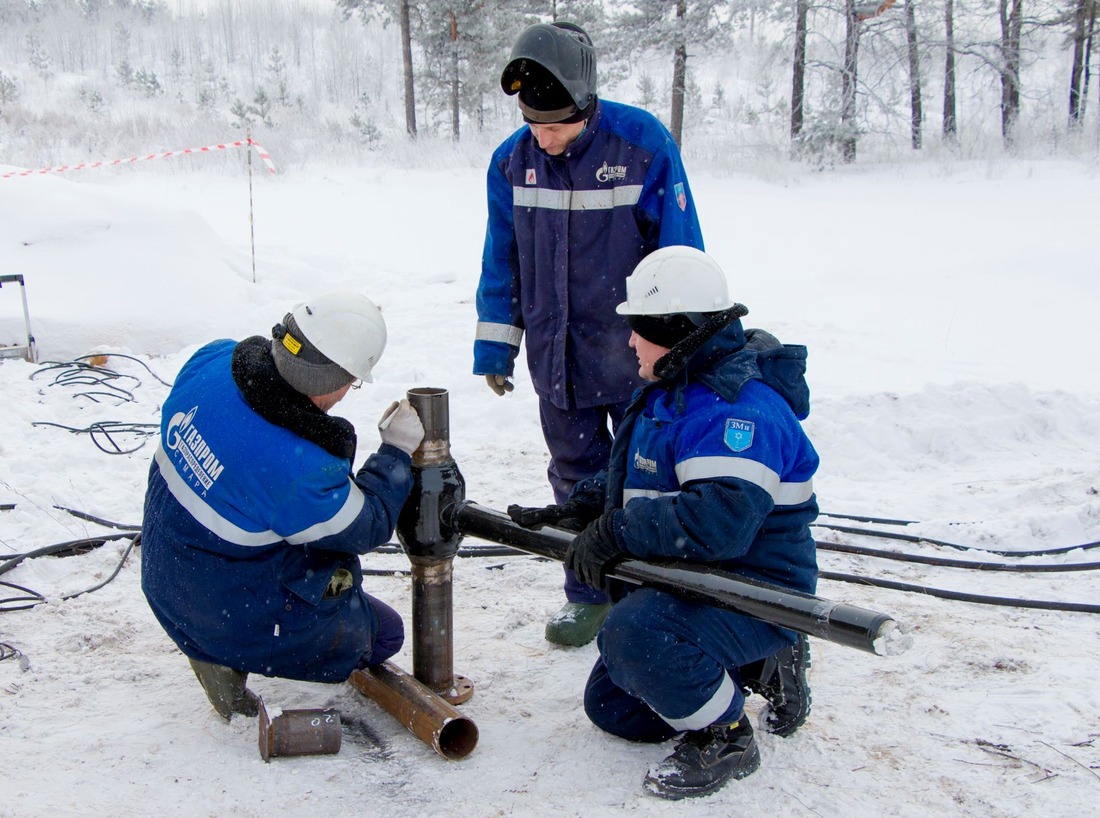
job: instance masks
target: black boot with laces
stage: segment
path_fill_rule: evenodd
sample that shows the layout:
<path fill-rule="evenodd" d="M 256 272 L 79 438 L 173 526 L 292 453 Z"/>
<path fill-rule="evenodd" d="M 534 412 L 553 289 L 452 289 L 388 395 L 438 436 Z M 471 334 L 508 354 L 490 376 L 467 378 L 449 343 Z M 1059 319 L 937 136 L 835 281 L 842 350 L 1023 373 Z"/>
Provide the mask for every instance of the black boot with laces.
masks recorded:
<path fill-rule="evenodd" d="M 771 657 L 740 668 L 741 683 L 744 688 L 761 695 L 767 700 L 769 705 L 764 721 L 767 731 L 783 737 L 791 736 L 806 720 L 810 712 L 812 700 L 807 674 L 811 663 L 809 643 L 805 634 L 799 634 L 795 644 L 784 648 Z"/>
<path fill-rule="evenodd" d="M 760 757 L 751 726 L 747 718 L 743 716 L 739 721 L 731 725 L 713 725 L 705 729 L 686 733 L 670 756 L 649 771 L 643 782 L 644 788 L 653 795 L 672 800 L 709 795 L 719 789 L 729 780 L 745 778 L 759 767 Z"/>

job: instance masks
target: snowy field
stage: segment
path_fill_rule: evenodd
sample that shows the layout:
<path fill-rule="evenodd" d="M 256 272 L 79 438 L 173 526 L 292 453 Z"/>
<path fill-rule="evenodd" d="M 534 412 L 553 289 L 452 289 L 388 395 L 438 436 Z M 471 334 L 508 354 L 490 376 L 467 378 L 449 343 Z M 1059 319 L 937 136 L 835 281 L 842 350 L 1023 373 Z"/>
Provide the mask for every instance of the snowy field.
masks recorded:
<path fill-rule="evenodd" d="M 156 624 L 139 589 L 141 548 L 132 550 L 116 579 L 93 593 L 61 599 L 107 579 L 128 547 L 120 538 L 82 555 L 27 560 L 1 578 L 45 596 L 46 603 L 19 610 L 22 592 L 1 585 L 0 642 L 20 651 L 0 663 L 0 817 L 73 816 L 708 816 L 1094 816 L 1100 793 L 1100 619 L 1096 614 L 981 604 L 822 579 L 819 595 L 891 614 L 911 630 L 915 646 L 900 656 L 880 657 L 812 638 L 814 707 L 808 723 L 789 740 L 758 732 L 763 762 L 760 771 L 708 798 L 672 805 L 644 794 L 640 779 L 671 747 L 631 745 L 599 732 L 584 717 L 580 696 L 596 647 L 560 648 L 543 641 L 543 623 L 562 603 L 560 566 L 526 557 L 456 560 L 454 671 L 473 680 L 476 695 L 462 708 L 481 730 L 477 749 L 465 760 L 447 762 L 352 688 L 252 677 L 251 687 L 276 709 L 336 707 L 344 721 L 339 755 L 261 760 L 255 719 L 218 720 L 181 655 Z M 1096 548 L 1026 558 L 985 554 L 1056 549 L 1100 541 L 1100 367 L 1095 360 L 1100 283 L 1095 237 L 1100 181 L 1095 164 L 1021 161 L 857 167 L 825 175 L 775 167 L 765 174 L 720 176 L 689 166 L 708 248 L 726 269 L 734 296 L 751 308 L 746 322 L 808 347 L 813 409 L 806 427 L 823 457 L 816 488 L 824 512 L 917 521 L 868 527 L 972 546 L 971 551 L 816 529 L 818 539 L 957 560 L 1063 567 L 1100 561 Z M 359 428 L 359 461 L 378 445 L 374 425 L 383 408 L 414 386 L 449 389 L 452 447 L 471 499 L 494 508 L 550 502 L 535 397 L 522 370 L 514 394 L 501 400 L 469 373 L 485 207 L 482 168 L 307 167 L 253 180 L 255 269 L 252 262 L 248 179 L 243 171 L 184 171 L 165 160 L 133 169 L 0 179 L 0 275 L 23 274 L 41 362 L 0 361 L 0 558 L 75 539 L 118 532 L 65 510 L 138 526 L 152 445 L 140 424 L 156 424 L 167 387 L 190 353 L 212 338 L 265 334 L 300 297 L 330 289 L 358 288 L 383 306 L 391 342 L 370 384 L 336 409 Z M 1100 602 L 1097 571 L 992 572 L 848 555 L 822 548 L 821 569 L 988 596 L 1084 603 Z M 122 376 L 105 387 L 74 383 L 65 364 L 97 352 Z M 20 342 L 24 322 L 18 286 L 0 287 L 0 343 Z M 398 574 L 368 577 L 367 590 L 409 616 L 410 580 Z M 112 440 L 129 454 L 106 454 L 83 429 L 98 422 L 125 424 Z M 400 553 L 365 556 L 366 568 L 405 569 Z M 411 671 L 411 644 L 395 660 Z"/>

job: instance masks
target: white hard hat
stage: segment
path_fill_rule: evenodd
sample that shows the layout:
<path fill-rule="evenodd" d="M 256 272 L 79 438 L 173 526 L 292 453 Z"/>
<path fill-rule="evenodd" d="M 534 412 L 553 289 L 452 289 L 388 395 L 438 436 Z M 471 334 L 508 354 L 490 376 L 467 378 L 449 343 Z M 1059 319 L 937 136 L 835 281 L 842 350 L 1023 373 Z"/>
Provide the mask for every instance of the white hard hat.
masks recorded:
<path fill-rule="evenodd" d="M 707 254 L 693 247 L 674 245 L 658 249 L 641 260 L 626 281 L 627 300 L 616 307 L 616 313 L 624 315 L 663 315 L 685 313 L 709 313 L 728 309 L 734 305 L 729 295 L 726 277 L 719 265 Z"/>
<path fill-rule="evenodd" d="M 372 382 L 371 370 L 381 357 L 387 343 L 387 332 L 385 322 L 379 309 L 370 299 L 356 292 L 332 292 L 317 296 L 294 307 L 291 313 L 301 332 L 318 351 L 352 375 L 366 382 Z"/>

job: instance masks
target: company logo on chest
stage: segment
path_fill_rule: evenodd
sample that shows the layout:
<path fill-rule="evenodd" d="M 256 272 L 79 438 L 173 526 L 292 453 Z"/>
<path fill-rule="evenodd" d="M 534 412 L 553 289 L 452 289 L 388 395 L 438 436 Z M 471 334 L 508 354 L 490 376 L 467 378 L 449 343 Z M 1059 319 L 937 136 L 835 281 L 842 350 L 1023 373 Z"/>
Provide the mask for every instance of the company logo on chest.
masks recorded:
<path fill-rule="evenodd" d="M 198 410 L 196 406 L 186 413 L 180 412 L 173 415 L 166 429 L 165 447 L 168 451 L 176 453 L 183 462 L 183 476 L 187 477 L 188 470 L 204 490 L 209 490 L 225 468 L 194 424 L 194 420 Z M 187 478 L 190 483 L 192 478 Z"/>
<path fill-rule="evenodd" d="M 633 458 L 633 467 L 639 471 L 654 475 L 657 475 L 657 464 L 656 460 L 643 457 L 637 449 Z"/>
<path fill-rule="evenodd" d="M 595 177 L 599 182 L 620 181 L 625 179 L 627 174 L 627 166 L 623 165 L 610 165 L 605 161 L 601 167 L 596 170 Z"/>

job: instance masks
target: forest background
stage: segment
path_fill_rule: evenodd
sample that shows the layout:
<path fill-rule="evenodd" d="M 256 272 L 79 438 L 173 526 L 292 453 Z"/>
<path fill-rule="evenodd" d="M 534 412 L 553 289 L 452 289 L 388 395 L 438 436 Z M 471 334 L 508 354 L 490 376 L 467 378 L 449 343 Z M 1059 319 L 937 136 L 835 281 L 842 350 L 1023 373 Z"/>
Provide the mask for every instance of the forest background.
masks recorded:
<path fill-rule="evenodd" d="M 767 168 L 792 159 L 822 168 L 849 162 L 1016 156 L 1095 156 L 1100 150 L 1100 85 L 1091 82 L 1097 0 L 641 0 L 631 3 L 586 0 L 421 2 L 412 0 L 0 0 L 0 162 L 30 168 L 108 160 L 254 136 L 288 169 L 318 158 L 415 166 L 485 163 L 488 150 L 520 122 L 512 99 L 499 92 L 498 77 L 517 32 L 527 23 L 564 19 L 582 23 L 598 45 L 601 95 L 649 109 L 673 129 L 689 163 L 702 160 L 717 173 Z M 239 163 L 240 158 L 225 155 L 185 161 Z"/>

